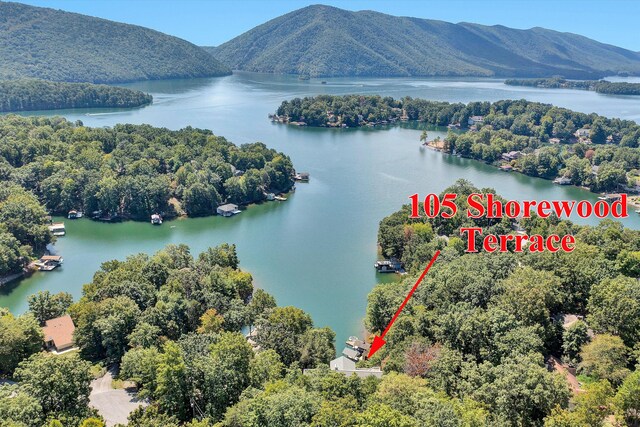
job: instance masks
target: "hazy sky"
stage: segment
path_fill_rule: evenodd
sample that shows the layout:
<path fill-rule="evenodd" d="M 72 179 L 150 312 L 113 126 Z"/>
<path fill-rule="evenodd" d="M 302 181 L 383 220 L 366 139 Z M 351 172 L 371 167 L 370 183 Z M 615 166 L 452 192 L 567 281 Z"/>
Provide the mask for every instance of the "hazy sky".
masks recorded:
<path fill-rule="evenodd" d="M 601 41 L 640 52 L 640 33 L 638 29 L 640 13 L 640 1 L 634 0 L 450 0 L 367 0 L 317 1 L 291 0 L 22 0 L 23 3 L 60 9 L 148 27 L 186 39 L 198 45 L 218 45 L 268 20 L 306 5 L 319 3 L 332 5 L 351 10 L 369 9 L 395 15 L 437 19 L 453 22 L 472 22 L 490 25 L 499 24 L 516 28 L 528 28 L 536 26 L 580 34 Z"/>

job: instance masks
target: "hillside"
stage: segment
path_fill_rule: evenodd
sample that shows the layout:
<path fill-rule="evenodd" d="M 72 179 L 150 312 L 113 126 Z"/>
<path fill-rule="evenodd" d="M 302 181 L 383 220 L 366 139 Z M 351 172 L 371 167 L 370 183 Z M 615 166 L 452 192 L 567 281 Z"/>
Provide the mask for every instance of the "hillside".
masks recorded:
<path fill-rule="evenodd" d="M 441 21 L 392 16 L 372 11 L 353 12 L 327 6 L 317 5 L 303 8 L 271 20 L 215 48 L 206 48 L 218 59 L 233 69 L 261 72 L 300 74 L 315 76 L 542 76 L 562 75 L 567 78 L 596 78 L 619 73 L 640 74 L 640 54 L 592 40 L 582 36 L 539 28 L 520 30 L 499 26 L 488 26 L 466 23 L 454 24 Z"/>
<path fill-rule="evenodd" d="M 100 85 L 88 83 L 76 83 L 54 82 L 32 79 L 0 81 L 0 112 L 67 109 L 76 108 L 127 108 L 143 106 L 151 103 L 153 99 L 151 95 L 135 90 L 107 85 Z"/>
<path fill-rule="evenodd" d="M 173 78 L 186 78 L 216 76 L 229 74 L 229 69 L 203 50 L 184 40 L 145 28 L 63 11 L 0 1 L 0 79 L 35 78 L 57 81 L 106 83 Z"/>

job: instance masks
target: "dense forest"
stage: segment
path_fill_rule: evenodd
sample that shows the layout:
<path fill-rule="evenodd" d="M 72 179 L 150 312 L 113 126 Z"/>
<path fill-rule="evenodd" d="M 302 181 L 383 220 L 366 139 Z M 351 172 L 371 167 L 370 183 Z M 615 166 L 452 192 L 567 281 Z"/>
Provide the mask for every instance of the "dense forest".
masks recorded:
<path fill-rule="evenodd" d="M 228 201 L 242 205 L 263 201 L 267 192 L 285 192 L 292 187 L 294 171 L 290 158 L 260 143 L 246 144 L 238 147 L 209 131 L 189 127 L 176 131 L 144 125 L 117 125 L 112 128 L 92 128 L 57 117 L 23 117 L 10 115 L 0 117 L 0 176 L 5 184 L 0 193 L 0 230 L 16 237 L 0 241 L 0 253 L 12 253 L 0 262 L 0 272 L 15 271 L 15 254 L 39 253 L 51 238 L 43 223 L 47 212 L 64 216 L 74 208 L 88 213 L 98 212 L 111 218 L 146 220 L 155 212 L 169 218 L 176 215 L 201 216 L 213 215 L 217 206 Z M 40 206 L 34 194 L 44 206 Z"/>
<path fill-rule="evenodd" d="M 589 187 L 594 191 L 615 191 L 634 184 L 640 168 L 640 126 L 632 121 L 581 113 L 551 105 L 523 100 L 509 100 L 493 102 L 450 103 L 406 97 L 398 100 L 388 97 L 365 95 L 348 95 L 342 96 L 320 95 L 315 97 L 297 98 L 282 103 L 277 111 L 278 119 L 285 122 L 302 122 L 310 126 L 355 126 L 376 125 L 410 120 L 436 126 L 458 125 L 462 130 L 449 132 L 444 142 L 444 151 L 498 165 L 508 164 L 526 175 L 552 179 L 560 175 L 568 177 L 573 184 Z M 516 158 L 505 160 L 503 155 L 516 150 Z"/>
<path fill-rule="evenodd" d="M 48 228 L 47 212 L 40 202 L 33 193 L 16 184 L 5 181 L 8 176 L 2 175 L 3 185 L 0 189 L 0 277 L 21 271 L 26 261 L 43 252 L 47 244 L 51 242 L 52 238 Z"/>
<path fill-rule="evenodd" d="M 23 79 L 21 80 L 12 80 L 0 81 L 0 112 L 5 112 L 85 108 L 127 108 L 143 106 L 151 103 L 153 99 L 151 95 L 135 90 L 105 85 L 98 85 L 87 83 L 65 83 L 31 79 Z"/>
<path fill-rule="evenodd" d="M 467 23 L 454 24 L 442 21 L 388 15 L 369 10 L 355 12 L 324 5 L 312 5 L 280 16 L 254 28 L 215 48 L 207 48 L 214 56 L 233 69 L 248 71 L 312 76 L 472 76 L 543 77 L 558 75 L 576 79 L 593 79 L 622 73 L 640 75 L 640 53 L 634 52 L 595 41 L 579 35 L 538 28 L 523 30 L 510 28 L 499 25 L 489 26 Z"/>
<path fill-rule="evenodd" d="M 463 402 L 473 401 L 495 418 L 491 425 L 536 426 L 602 426 L 606 418 L 615 415 L 620 425 L 636 426 L 639 421 L 640 371 L 636 371 L 640 346 L 640 232 L 624 228 L 620 223 L 607 220 L 596 226 L 578 226 L 566 221 L 534 217 L 521 221 L 520 226 L 529 234 L 574 234 L 577 241 L 575 251 L 568 253 L 464 253 L 465 245 L 460 237 L 459 228 L 465 226 L 483 227 L 485 233 L 514 233 L 512 220 L 470 219 L 465 216 L 466 196 L 472 193 L 496 193 L 491 189 L 479 189 L 462 179 L 442 193 L 456 193 L 460 211 L 453 219 L 411 219 L 408 205 L 383 220 L 379 229 L 379 242 L 384 255 L 401 258 L 411 276 L 400 284 L 380 284 L 369 295 L 366 324 L 373 333 L 383 329 L 419 273 L 438 249 L 440 256 L 399 319 L 386 337 L 388 344 L 369 363 L 383 363 L 386 372 L 397 371 L 424 378 L 433 392 Z M 552 356 L 568 370 L 576 367 L 579 383 L 570 391 L 562 373 L 552 373 L 545 366 Z M 422 423 L 418 425 L 470 425 L 458 422 L 450 424 Z"/>
<path fill-rule="evenodd" d="M 518 86 L 525 86 L 543 88 L 558 88 L 575 89 L 590 90 L 604 94 L 627 95 L 640 95 L 640 83 L 616 82 L 611 82 L 604 80 L 590 80 L 584 81 L 568 80 L 561 78 L 548 78 L 546 79 L 509 79 L 505 81 L 505 85 Z"/>
<path fill-rule="evenodd" d="M 640 284 L 640 233 L 608 220 L 595 227 L 583 227 L 555 219 L 530 218 L 520 225 L 530 233 L 574 233 L 578 241 L 572 253 L 466 253 L 457 229 L 464 225 L 484 226 L 487 232 L 509 233 L 513 226 L 508 219 L 491 225 L 487 219 L 470 220 L 460 214 L 450 220 L 410 220 L 408 206 L 381 221 L 379 233 L 383 254 L 402 258 L 409 273 L 405 281 L 378 285 L 369 295 L 365 324 L 373 334 L 384 328 L 425 263 L 439 249 L 440 257 L 386 338 L 389 343 L 365 364 L 383 365 L 383 379 L 351 377 L 329 370 L 327 364 L 335 355 L 333 331 L 315 327 L 309 315 L 294 307 L 278 307 L 272 295 L 253 287 L 251 275 L 239 269 L 235 246 L 226 244 L 206 250 L 195 259 L 185 245 L 170 245 L 152 256 L 140 254 L 104 263 L 75 304 L 67 294 L 39 293 L 29 298 L 29 313 L 16 317 L 5 311 L 0 316 L 0 374 L 17 380 L 18 384 L 0 386 L 0 417 L 14 427 L 74 427 L 92 418 L 84 427 L 103 427 L 98 415 L 87 407 L 89 380 L 105 366 L 118 362 L 121 380 L 133 380 L 152 405 L 131 413 L 129 427 L 303 427 L 536 426 L 555 427 L 600 426 L 614 418 L 620 427 L 638 425 L 640 374 L 635 367 L 640 357 Z M 75 340 L 81 351 L 67 356 L 51 357 L 39 351 L 42 340 L 39 323 L 68 312 L 76 324 Z M 494 192 L 460 181 L 446 191 L 464 196 L 473 192 Z M 256 331 L 253 344 L 239 332 L 244 326 Z M 575 368 L 578 375 L 574 382 L 564 376 Z"/>
<path fill-rule="evenodd" d="M 184 40 L 146 28 L 58 10 L 2 1 L 0 5 L 0 53 L 0 79 L 34 78 L 53 81 L 109 83 L 145 80 L 218 76 L 230 74 L 230 70 L 202 49 Z"/>

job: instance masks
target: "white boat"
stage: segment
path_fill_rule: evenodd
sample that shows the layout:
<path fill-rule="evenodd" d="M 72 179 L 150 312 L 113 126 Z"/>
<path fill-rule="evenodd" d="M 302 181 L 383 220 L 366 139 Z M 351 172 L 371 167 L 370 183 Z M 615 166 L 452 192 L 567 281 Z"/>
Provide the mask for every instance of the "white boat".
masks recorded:
<path fill-rule="evenodd" d="M 155 214 L 151 215 L 151 224 L 156 225 L 161 225 L 163 221 L 161 216 L 158 214 Z"/>

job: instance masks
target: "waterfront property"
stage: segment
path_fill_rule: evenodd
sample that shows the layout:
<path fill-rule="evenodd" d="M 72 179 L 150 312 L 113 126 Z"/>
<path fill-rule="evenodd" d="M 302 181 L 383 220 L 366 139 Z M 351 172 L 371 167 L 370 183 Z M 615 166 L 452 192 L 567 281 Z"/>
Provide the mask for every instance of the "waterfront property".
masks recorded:
<path fill-rule="evenodd" d="M 299 172 L 301 173 L 297 173 L 294 178 L 296 181 L 300 181 L 305 182 L 309 181 L 310 176 L 309 173 L 305 172 Z"/>
<path fill-rule="evenodd" d="M 161 216 L 158 214 L 152 214 L 151 217 L 151 224 L 156 225 L 161 225 L 163 221 Z"/>
<path fill-rule="evenodd" d="M 227 204 L 219 206 L 218 205 L 217 211 L 216 209 L 217 214 L 225 217 L 229 217 L 239 213 L 241 212 L 238 208 L 238 206 L 234 204 Z"/>
<path fill-rule="evenodd" d="M 74 348 L 73 334 L 75 330 L 75 326 L 69 314 L 64 316 L 48 320 L 47 320 L 42 330 L 44 338 L 44 345 L 47 350 L 55 354 L 68 351 Z"/>

